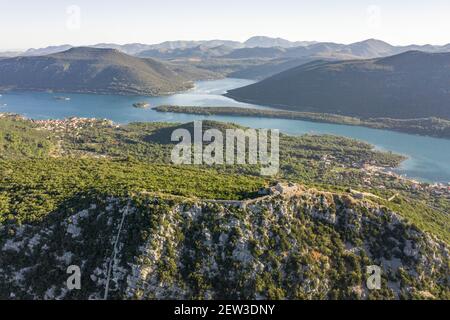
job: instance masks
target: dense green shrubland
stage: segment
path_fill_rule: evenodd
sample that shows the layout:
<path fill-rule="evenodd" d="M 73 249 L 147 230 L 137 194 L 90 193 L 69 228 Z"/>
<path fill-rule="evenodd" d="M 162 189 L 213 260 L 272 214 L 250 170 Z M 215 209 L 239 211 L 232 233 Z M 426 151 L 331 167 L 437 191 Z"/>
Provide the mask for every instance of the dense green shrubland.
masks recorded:
<path fill-rule="evenodd" d="M 53 131 L 44 130 L 41 125 L 13 116 L 0 117 L 1 174 L 0 179 L 0 207 L 2 220 L 33 221 L 57 208 L 60 204 L 76 195 L 96 192 L 101 194 L 124 195 L 140 191 L 157 192 L 189 197 L 224 199 L 240 199 L 254 195 L 259 188 L 276 180 L 289 180 L 326 190 L 345 193 L 349 187 L 372 193 L 386 200 L 395 194 L 400 196 L 393 202 L 384 201 L 384 205 L 394 209 L 424 229 L 448 241 L 448 217 L 445 213 L 450 211 L 450 202 L 447 198 L 436 196 L 424 191 L 412 191 L 407 183 L 394 178 L 381 175 L 372 175 L 370 184 L 366 184 L 367 175 L 359 168 L 364 164 L 392 167 L 397 165 L 405 158 L 395 154 L 376 151 L 369 144 L 341 137 L 307 135 L 296 137 L 281 135 L 280 144 L 280 170 L 278 176 L 267 179 L 259 177 L 260 167 L 253 165 L 229 166 L 183 166 L 177 167 L 170 165 L 170 154 L 173 144 L 168 137 L 174 129 L 182 127 L 192 131 L 192 124 L 181 125 L 164 123 L 133 123 L 122 126 L 115 126 L 103 121 L 77 129 Z M 228 128 L 243 128 L 236 125 L 204 121 L 202 129 L 217 128 L 222 131 Z M 325 164 L 324 158 L 330 159 L 330 164 Z"/>

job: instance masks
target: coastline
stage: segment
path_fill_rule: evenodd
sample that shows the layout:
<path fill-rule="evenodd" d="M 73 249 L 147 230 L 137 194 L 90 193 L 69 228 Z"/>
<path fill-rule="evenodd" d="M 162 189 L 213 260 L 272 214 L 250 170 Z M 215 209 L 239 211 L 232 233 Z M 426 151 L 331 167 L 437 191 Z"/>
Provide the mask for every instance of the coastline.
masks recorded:
<path fill-rule="evenodd" d="M 63 119 L 57 119 L 37 120 L 29 118 L 23 115 L 12 113 L 0 112 L 0 119 L 5 118 L 9 118 L 18 120 L 29 121 L 44 129 L 51 131 L 64 131 L 70 128 L 74 129 L 83 127 L 86 125 L 91 126 L 100 125 L 104 126 L 105 125 L 116 128 L 130 125 L 128 124 L 120 124 L 108 119 L 89 118 L 83 117 L 70 117 Z M 380 174 L 393 177 L 397 179 L 409 182 L 415 184 L 426 185 L 440 187 L 444 186 L 444 183 L 436 182 L 418 178 L 409 177 L 396 172 L 396 170 L 401 168 L 404 161 L 409 160 L 406 155 L 398 154 L 404 158 L 397 166 L 385 167 L 379 167 L 371 165 L 363 165 L 360 169 L 366 172 L 376 172 Z M 284 135 L 290 136 L 288 133 Z M 376 149 L 376 146 L 371 145 Z M 449 180 L 448 184 L 450 184 Z"/>
<path fill-rule="evenodd" d="M 138 96 L 151 97 L 159 97 L 168 96 L 185 92 L 191 90 L 193 90 L 195 86 L 194 82 L 188 82 L 186 87 L 180 89 L 176 91 L 160 92 L 152 92 L 145 90 L 138 90 L 140 89 L 132 90 L 103 89 L 94 90 L 86 88 L 78 89 L 60 88 L 62 89 L 48 88 L 23 88 L 17 87 L 13 88 L 9 87 L 0 87 L 0 94 L 6 94 L 10 92 L 18 93 L 25 92 L 51 93 L 66 94 L 86 94 L 109 95 L 127 96 L 134 97 L 132 96 L 140 97 Z"/>
<path fill-rule="evenodd" d="M 450 139 L 450 121 L 438 118 L 404 119 L 376 118 L 367 119 L 324 113 L 300 112 L 296 111 L 259 109 L 236 107 L 209 107 L 187 106 L 163 105 L 154 108 L 157 112 L 180 113 L 184 114 L 207 115 L 239 116 L 248 117 L 257 117 L 272 118 L 292 120 L 300 120 L 316 122 L 366 127 L 374 129 L 388 130 L 410 134 L 443 139 Z"/>

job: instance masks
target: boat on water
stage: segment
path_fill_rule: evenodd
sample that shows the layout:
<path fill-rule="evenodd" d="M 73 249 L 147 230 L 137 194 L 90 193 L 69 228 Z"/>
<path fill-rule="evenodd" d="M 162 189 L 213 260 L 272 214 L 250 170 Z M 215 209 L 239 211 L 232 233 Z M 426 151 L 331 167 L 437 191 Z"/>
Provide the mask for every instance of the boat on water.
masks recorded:
<path fill-rule="evenodd" d="M 57 96 L 53 98 L 56 100 L 69 101 L 72 99 L 68 97 L 58 96 Z"/>

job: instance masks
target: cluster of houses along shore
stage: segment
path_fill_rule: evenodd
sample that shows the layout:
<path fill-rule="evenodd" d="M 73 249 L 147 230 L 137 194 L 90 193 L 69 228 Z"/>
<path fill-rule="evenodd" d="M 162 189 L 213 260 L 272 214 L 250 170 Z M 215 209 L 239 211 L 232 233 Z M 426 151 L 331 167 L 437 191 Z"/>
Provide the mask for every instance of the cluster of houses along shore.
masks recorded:
<path fill-rule="evenodd" d="M 103 119 L 105 120 L 100 120 L 93 118 L 84 118 L 72 117 L 67 119 L 57 120 L 58 119 L 52 120 L 31 120 L 36 124 L 37 124 L 42 128 L 50 131 L 59 132 L 70 130 L 77 130 L 82 129 L 88 127 L 92 127 L 95 125 L 99 125 L 113 127 L 119 126 L 114 124 L 111 120 Z"/>

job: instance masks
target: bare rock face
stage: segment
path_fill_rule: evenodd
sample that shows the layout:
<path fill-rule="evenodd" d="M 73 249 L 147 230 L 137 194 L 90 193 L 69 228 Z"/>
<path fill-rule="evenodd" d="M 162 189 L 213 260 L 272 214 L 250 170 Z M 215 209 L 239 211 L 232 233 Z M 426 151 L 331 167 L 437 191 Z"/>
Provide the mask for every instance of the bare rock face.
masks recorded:
<path fill-rule="evenodd" d="M 445 298 L 449 293 L 449 252 L 448 245 L 415 228 L 395 213 L 367 201 L 349 200 L 341 195 L 310 190 L 294 184 L 280 184 L 271 189 L 271 195 L 247 201 L 245 206 L 209 201 L 162 200 L 149 195 L 138 195 L 128 199 L 100 198 L 75 213 L 56 213 L 41 223 L 32 225 L 5 225 L 0 227 L 0 299 L 197 299 L 262 299 L 271 298 L 294 299 Z M 81 271 L 81 290 L 69 290 L 66 285 L 67 269 L 71 265 L 79 266 Z M 381 267 L 381 289 L 368 290 L 366 268 L 373 265 Z"/>

